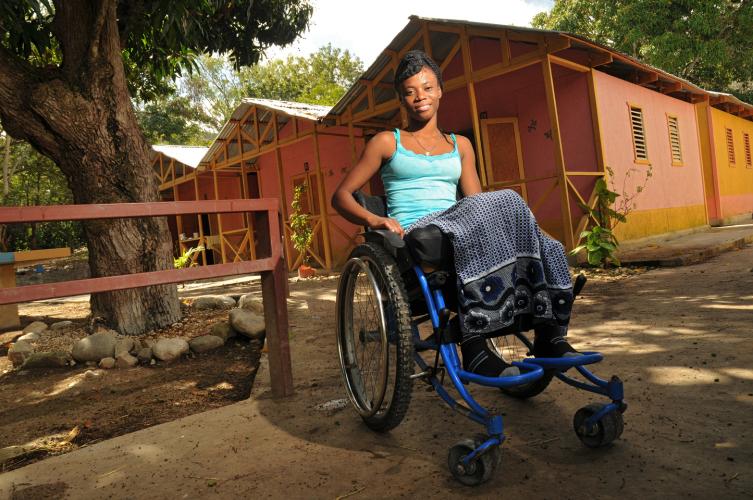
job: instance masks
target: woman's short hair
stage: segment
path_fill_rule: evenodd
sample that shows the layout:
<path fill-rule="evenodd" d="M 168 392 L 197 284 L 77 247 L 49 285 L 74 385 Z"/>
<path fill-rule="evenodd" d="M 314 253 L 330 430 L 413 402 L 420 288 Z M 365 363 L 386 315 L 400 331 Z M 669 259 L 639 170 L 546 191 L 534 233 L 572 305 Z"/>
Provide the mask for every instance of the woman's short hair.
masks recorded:
<path fill-rule="evenodd" d="M 426 53 L 421 50 L 411 50 L 404 55 L 395 72 L 394 85 L 396 91 L 400 96 L 400 85 L 407 79 L 420 72 L 424 66 L 432 70 L 436 76 L 440 89 L 443 89 L 443 82 L 440 68 Z"/>

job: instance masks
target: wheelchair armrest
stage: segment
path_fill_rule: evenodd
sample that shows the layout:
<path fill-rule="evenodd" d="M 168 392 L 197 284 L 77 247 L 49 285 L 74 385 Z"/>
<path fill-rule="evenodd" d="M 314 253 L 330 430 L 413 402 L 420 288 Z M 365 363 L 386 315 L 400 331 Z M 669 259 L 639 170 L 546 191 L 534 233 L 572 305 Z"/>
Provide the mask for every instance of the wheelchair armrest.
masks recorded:
<path fill-rule="evenodd" d="M 366 231 L 363 235 L 366 241 L 380 246 L 392 256 L 395 260 L 401 273 L 406 271 L 412 268 L 413 262 L 405 241 L 397 234 L 388 230 L 380 229 Z"/>
<path fill-rule="evenodd" d="M 353 193 L 353 196 L 357 203 L 366 209 L 370 212 L 382 217 L 387 215 L 386 205 L 384 197 L 380 196 L 371 196 L 365 194 L 359 190 Z"/>

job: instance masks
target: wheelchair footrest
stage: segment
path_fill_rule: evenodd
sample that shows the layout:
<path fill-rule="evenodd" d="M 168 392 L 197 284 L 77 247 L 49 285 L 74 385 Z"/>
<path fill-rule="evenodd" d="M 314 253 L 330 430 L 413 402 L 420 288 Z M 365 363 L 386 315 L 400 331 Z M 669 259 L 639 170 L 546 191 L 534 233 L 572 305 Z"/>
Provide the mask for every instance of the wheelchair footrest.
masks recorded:
<path fill-rule="evenodd" d="M 597 363 L 603 360 L 603 355 L 598 352 L 583 352 L 580 356 L 576 356 L 555 358 L 527 358 L 523 360 L 524 363 L 536 365 L 544 369 L 566 370 L 573 367 L 582 366 Z"/>
<path fill-rule="evenodd" d="M 542 377 L 544 373 L 543 368 L 535 364 L 531 364 L 526 362 L 513 362 L 513 365 L 519 367 L 522 373 L 516 376 L 494 377 L 484 376 L 462 370 L 457 370 L 457 375 L 462 382 L 472 382 L 487 386 L 498 387 L 510 387 L 530 383 Z"/>

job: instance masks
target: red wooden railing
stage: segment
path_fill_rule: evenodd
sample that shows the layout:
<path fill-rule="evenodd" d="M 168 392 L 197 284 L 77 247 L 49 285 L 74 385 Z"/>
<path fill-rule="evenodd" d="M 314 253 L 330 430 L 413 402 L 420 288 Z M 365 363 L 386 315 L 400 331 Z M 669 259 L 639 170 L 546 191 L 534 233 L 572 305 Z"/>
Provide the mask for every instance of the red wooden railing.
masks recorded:
<path fill-rule="evenodd" d="M 246 199 L 170 202 L 40 206 L 32 207 L 0 207 L 0 224 L 145 217 L 212 213 L 267 212 L 269 224 L 270 256 L 255 260 L 180 269 L 174 269 L 36 285 L 0 289 L 0 305 L 76 295 L 156 285 L 243 274 L 260 273 L 272 391 L 274 395 L 280 397 L 292 394 L 293 386 L 288 336 L 287 289 L 287 269 L 283 261 L 278 211 L 279 203 L 278 199 Z"/>

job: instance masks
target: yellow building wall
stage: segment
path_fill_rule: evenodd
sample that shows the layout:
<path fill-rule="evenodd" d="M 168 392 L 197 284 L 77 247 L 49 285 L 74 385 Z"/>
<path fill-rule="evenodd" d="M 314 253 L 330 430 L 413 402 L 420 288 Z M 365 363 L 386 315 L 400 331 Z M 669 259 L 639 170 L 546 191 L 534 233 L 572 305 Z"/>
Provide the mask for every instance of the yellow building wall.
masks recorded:
<path fill-rule="evenodd" d="M 628 241 L 666 233 L 669 233 L 705 225 L 706 221 L 706 215 L 705 204 L 688 206 L 634 211 L 627 216 L 628 223 L 619 225 L 615 228 L 614 232 L 619 241 Z"/>
<path fill-rule="evenodd" d="M 711 123 L 713 132 L 714 152 L 719 193 L 720 219 L 725 220 L 753 212 L 753 165 L 747 162 L 746 153 L 744 145 L 744 134 L 748 134 L 751 149 L 753 149 L 753 122 L 735 116 L 715 108 L 711 108 Z M 729 159 L 726 132 L 727 128 L 732 131 L 734 155 L 734 164 Z"/>

